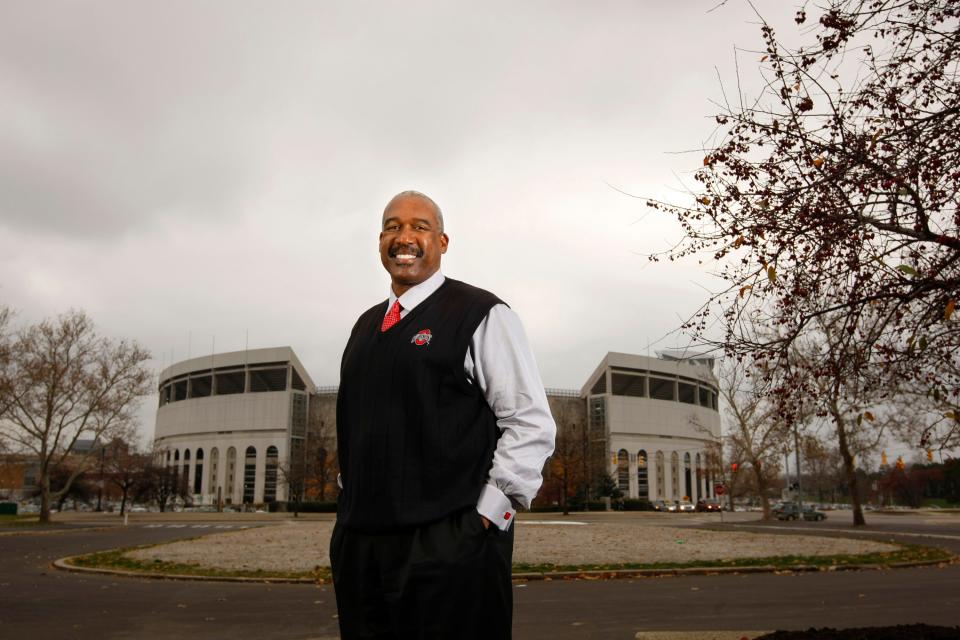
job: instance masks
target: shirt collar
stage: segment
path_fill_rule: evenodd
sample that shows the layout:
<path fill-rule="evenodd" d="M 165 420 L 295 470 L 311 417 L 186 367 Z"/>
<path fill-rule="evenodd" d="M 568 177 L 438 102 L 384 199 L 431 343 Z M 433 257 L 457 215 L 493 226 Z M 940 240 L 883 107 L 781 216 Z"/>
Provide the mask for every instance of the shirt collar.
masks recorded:
<path fill-rule="evenodd" d="M 424 281 L 412 287 L 399 297 L 401 307 L 407 311 L 412 310 L 438 289 L 445 282 L 445 277 L 439 269 L 434 274 Z M 389 296 L 387 308 L 389 310 L 398 298 L 395 294 L 392 285 L 389 288 Z"/>

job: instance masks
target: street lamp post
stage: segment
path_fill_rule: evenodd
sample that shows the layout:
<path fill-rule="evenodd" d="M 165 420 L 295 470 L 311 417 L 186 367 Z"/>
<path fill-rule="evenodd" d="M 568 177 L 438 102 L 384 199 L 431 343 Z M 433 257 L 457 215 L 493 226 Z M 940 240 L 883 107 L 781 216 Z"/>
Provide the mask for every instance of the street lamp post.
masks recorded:
<path fill-rule="evenodd" d="M 802 486 L 800 460 L 800 450 L 798 429 L 796 423 L 794 423 L 793 427 L 795 446 L 795 464 L 797 479 L 796 488 L 797 486 L 797 499 L 800 521 L 803 521 L 803 507 Z"/>
<path fill-rule="evenodd" d="M 104 485 L 104 459 L 105 447 L 101 443 L 99 452 L 100 456 L 100 460 L 98 484 L 98 495 L 96 511 L 98 512 L 102 512 L 102 497 Z"/>

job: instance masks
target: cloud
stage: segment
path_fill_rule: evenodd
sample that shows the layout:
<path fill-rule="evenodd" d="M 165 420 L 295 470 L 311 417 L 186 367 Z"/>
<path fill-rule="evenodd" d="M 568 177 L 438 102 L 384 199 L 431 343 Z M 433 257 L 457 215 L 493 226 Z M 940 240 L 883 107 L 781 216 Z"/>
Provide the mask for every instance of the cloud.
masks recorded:
<path fill-rule="evenodd" d="M 375 254 L 379 213 L 390 196 L 409 187 L 428 192 L 443 206 L 452 243 L 443 265 L 448 274 L 491 289 L 520 311 L 549 385 L 578 387 L 607 350 L 642 352 L 700 304 L 712 280 L 706 267 L 692 264 L 650 265 L 643 255 L 669 246 L 680 234 L 676 224 L 609 186 L 645 196 L 685 199 L 684 184 L 702 156 L 695 150 L 713 132 L 711 100 L 718 96 L 714 65 L 732 69 L 732 43 L 760 43 L 749 6 L 734 4 L 707 15 L 713 3 L 564 2 L 494 3 L 291 2 L 270 6 L 257 2 L 7 2 L 0 33 L 0 260 L 0 297 L 30 319 L 84 307 L 108 335 L 138 339 L 153 351 L 157 368 L 214 346 L 218 351 L 281 344 L 293 345 L 318 384 L 335 384 L 342 345 L 358 313 L 386 295 L 387 282 Z M 787 16 L 793 9 L 771 1 L 763 9 Z M 144 408 L 145 432 L 152 428 L 152 407 Z"/>

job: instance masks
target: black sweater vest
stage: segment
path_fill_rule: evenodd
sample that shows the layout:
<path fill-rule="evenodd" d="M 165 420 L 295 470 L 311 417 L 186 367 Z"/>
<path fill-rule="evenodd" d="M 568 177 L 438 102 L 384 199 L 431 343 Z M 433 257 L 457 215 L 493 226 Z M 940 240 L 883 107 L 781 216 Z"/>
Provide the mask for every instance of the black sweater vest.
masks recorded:
<path fill-rule="evenodd" d="M 344 526 L 364 530 L 386 530 L 432 522 L 476 503 L 489 472 L 499 432 L 494 414 L 477 385 L 470 382 L 464 372 L 465 356 L 475 330 L 493 306 L 501 302 L 495 295 L 450 278 L 388 331 L 379 331 L 387 306 L 382 302 L 362 314 L 354 327 L 343 355 L 337 407 L 338 452 L 343 485 L 338 506 L 338 521 Z"/>

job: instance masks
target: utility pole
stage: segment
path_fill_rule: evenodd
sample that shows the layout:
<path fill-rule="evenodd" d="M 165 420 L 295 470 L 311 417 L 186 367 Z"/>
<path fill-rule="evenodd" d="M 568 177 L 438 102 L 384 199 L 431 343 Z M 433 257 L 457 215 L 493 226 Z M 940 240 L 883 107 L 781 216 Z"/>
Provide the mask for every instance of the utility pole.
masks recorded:
<path fill-rule="evenodd" d="M 98 494 L 96 512 L 102 512 L 102 497 L 104 485 L 104 445 L 97 440 L 98 444 L 100 444 L 100 462 L 98 484 Z"/>
<path fill-rule="evenodd" d="M 797 478 L 797 500 L 799 512 L 799 517 L 802 522 L 803 519 L 803 507 L 802 486 L 800 460 L 800 449 L 798 429 L 795 422 L 793 426 L 795 445 L 795 462 Z"/>
<path fill-rule="evenodd" d="M 591 477 L 590 476 L 590 457 L 589 422 L 589 415 L 583 425 L 582 434 L 582 458 L 584 485 L 584 511 L 589 511 Z"/>

